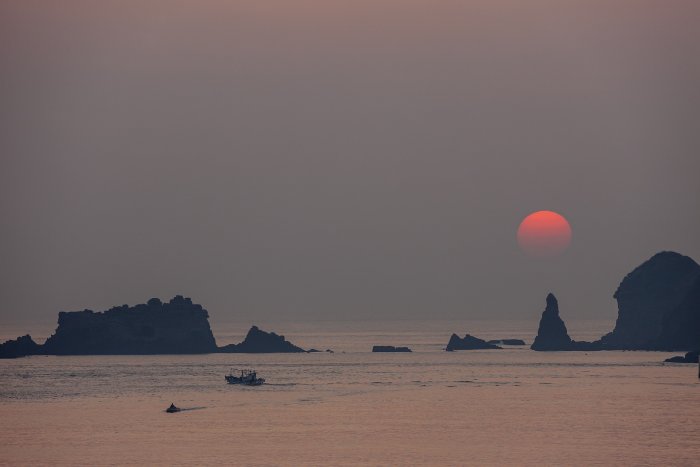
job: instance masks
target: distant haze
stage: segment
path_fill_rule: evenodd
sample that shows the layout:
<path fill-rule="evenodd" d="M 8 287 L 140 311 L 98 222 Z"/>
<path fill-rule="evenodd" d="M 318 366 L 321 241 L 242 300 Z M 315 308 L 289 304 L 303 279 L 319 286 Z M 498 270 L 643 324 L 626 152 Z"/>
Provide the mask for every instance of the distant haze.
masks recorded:
<path fill-rule="evenodd" d="M 694 1 L 361 1 L 152 1 L 148 2 L 4 0 L 0 5 L 0 323 L 54 322 L 58 310 L 96 309 L 182 294 L 205 306 L 216 320 L 264 321 L 419 319 L 538 319 L 548 291 L 556 293 L 564 319 L 614 318 L 616 310 L 612 295 L 624 274 L 660 250 L 674 250 L 700 261 L 700 2 Z M 516 228 L 526 214 L 543 209 L 558 211 L 572 223 L 572 245 L 561 257 L 535 260 L 518 250 Z"/>

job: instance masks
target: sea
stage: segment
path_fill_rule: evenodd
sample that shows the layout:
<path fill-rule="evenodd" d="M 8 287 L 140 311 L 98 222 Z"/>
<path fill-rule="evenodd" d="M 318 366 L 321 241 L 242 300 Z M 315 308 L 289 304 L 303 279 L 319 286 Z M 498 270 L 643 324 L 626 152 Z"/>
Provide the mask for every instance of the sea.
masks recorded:
<path fill-rule="evenodd" d="M 489 322 L 373 322 L 255 323 L 265 330 L 274 330 L 301 347 L 321 349 L 321 353 L 252 355 L 242 354 L 126 356 L 38 356 L 0 361 L 0 465 L 27 466 L 175 465 L 316 466 L 355 465 L 380 466 L 413 465 L 468 466 L 700 466 L 700 382 L 697 365 L 662 363 L 671 352 L 533 352 L 526 346 L 492 350 L 445 352 L 450 333 L 469 333 L 485 339 L 520 338 L 531 344 L 537 323 Z M 228 385 L 223 378 L 231 369 L 253 368 L 268 382 L 259 388 Z M 575 339 L 594 339 L 613 328 L 613 322 L 569 322 L 570 332 Z M 219 345 L 241 341 L 251 323 L 216 323 L 213 327 Z M 409 346 L 413 353 L 371 353 L 372 345 Z M 2 339 L 17 337 L 20 329 L 2 328 Z M 164 411 L 173 402 L 184 411 L 172 414 Z"/>

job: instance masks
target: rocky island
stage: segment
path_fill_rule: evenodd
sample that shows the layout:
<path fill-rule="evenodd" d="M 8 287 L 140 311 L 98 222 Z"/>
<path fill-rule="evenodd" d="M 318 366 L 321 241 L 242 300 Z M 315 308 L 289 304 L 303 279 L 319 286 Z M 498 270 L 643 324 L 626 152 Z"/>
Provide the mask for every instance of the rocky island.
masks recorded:
<path fill-rule="evenodd" d="M 452 334 L 445 350 L 447 351 L 464 350 L 494 349 L 501 349 L 501 347 L 497 345 L 486 342 L 486 341 L 470 335 L 466 334 L 464 338 L 460 338 L 457 334 Z"/>
<path fill-rule="evenodd" d="M 243 342 L 236 344 L 225 345 L 217 350 L 222 353 L 297 353 L 306 352 L 305 350 L 294 345 L 285 339 L 284 335 L 278 335 L 273 332 L 266 332 L 260 329 L 256 326 L 252 326 L 248 332 Z"/>
<path fill-rule="evenodd" d="M 147 303 L 133 306 L 123 305 L 101 312 L 89 310 L 74 312 L 60 312 L 56 331 L 42 346 L 42 353 L 52 355 L 150 354 L 192 354 L 217 352 L 216 342 L 209 325 L 208 312 L 200 305 L 192 303 L 191 299 L 178 295 L 165 304 L 158 298 L 151 298 Z"/>
<path fill-rule="evenodd" d="M 689 257 L 666 251 L 655 255 L 636 268 L 623 279 L 613 297 L 618 301 L 618 318 L 614 330 L 595 342 L 577 342 L 570 339 L 563 321 L 560 317 L 556 298 L 550 293 L 547 298 L 547 306 L 542 315 L 537 336 L 531 348 L 537 350 L 643 350 L 694 351 L 700 346 L 700 266 Z"/>
<path fill-rule="evenodd" d="M 89 310 L 59 313 L 58 327 L 43 345 L 36 344 L 28 334 L 0 345 L 0 358 L 14 358 L 31 355 L 125 355 L 231 353 L 302 352 L 305 351 L 274 333 L 268 333 L 253 326 L 242 343 L 218 347 L 209 324 L 207 311 L 201 305 L 192 303 L 191 299 L 178 295 L 165 304 L 158 298 L 151 298 L 147 303 L 133 306 L 123 305 L 101 312 Z"/>

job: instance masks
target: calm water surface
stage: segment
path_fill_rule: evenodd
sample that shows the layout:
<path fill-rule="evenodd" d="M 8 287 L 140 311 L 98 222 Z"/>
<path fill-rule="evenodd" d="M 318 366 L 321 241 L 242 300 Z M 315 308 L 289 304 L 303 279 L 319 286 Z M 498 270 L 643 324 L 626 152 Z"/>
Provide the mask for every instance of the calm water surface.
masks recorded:
<path fill-rule="evenodd" d="M 191 465 L 196 464 L 281 465 L 700 465 L 700 385 L 696 366 L 661 364 L 671 354 L 646 352 L 538 353 L 522 348 L 490 351 L 442 352 L 451 331 L 466 332 L 458 324 L 392 323 L 359 325 L 317 324 L 272 327 L 303 347 L 332 348 L 336 353 L 273 355 L 39 357 L 0 361 L 0 463 L 11 465 Z M 482 322 L 468 331 L 485 338 L 532 338 L 532 326 Z M 254 367 L 270 383 L 258 388 L 228 386 L 222 377 L 231 367 Z M 610 328 L 609 323 L 572 325 L 576 339 L 597 337 Z M 217 326 L 219 344 L 241 340 L 247 325 Z M 410 354 L 370 354 L 373 344 L 408 345 L 415 351 Z M 188 410 L 172 415 L 162 411 L 172 402 Z"/>

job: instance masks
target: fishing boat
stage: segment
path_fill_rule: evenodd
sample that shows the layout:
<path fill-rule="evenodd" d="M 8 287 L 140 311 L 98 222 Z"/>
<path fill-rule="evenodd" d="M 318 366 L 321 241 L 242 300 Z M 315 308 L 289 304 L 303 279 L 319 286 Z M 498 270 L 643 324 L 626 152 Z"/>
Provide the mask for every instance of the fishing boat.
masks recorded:
<path fill-rule="evenodd" d="M 173 413 L 180 412 L 181 410 L 181 409 L 175 406 L 174 403 L 171 403 L 171 406 L 166 409 L 166 412 L 169 413 Z"/>
<path fill-rule="evenodd" d="M 252 386 L 257 386 L 262 385 L 265 381 L 265 379 L 257 377 L 256 371 L 248 369 L 240 370 L 239 376 L 236 376 L 237 370 L 232 369 L 229 374 L 225 376 L 226 381 L 230 384 L 238 384 Z"/>

